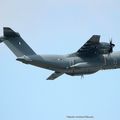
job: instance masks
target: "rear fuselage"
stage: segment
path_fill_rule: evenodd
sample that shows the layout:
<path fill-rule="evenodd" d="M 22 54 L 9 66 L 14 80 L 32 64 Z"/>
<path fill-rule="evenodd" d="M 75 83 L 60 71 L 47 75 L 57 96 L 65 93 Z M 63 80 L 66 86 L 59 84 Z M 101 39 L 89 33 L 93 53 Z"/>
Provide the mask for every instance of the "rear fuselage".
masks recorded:
<path fill-rule="evenodd" d="M 114 52 L 110 54 L 105 54 L 97 56 L 85 57 L 84 58 L 79 56 L 74 53 L 75 54 L 63 55 L 40 55 L 24 56 L 17 59 L 18 60 L 24 62 L 22 63 L 30 64 L 35 66 L 40 67 L 47 69 L 64 73 L 71 75 L 80 75 L 91 74 L 96 72 L 100 70 L 113 69 L 120 68 L 120 52 Z"/>

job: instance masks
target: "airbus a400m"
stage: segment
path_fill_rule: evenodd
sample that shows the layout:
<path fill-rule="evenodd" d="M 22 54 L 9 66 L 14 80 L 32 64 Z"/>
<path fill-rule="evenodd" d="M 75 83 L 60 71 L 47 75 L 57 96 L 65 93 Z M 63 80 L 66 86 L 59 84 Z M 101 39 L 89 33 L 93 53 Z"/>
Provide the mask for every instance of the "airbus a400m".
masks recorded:
<path fill-rule="evenodd" d="M 81 76 L 98 72 L 99 70 L 103 70 L 120 68 L 120 52 L 113 52 L 113 47 L 116 45 L 112 43 L 112 39 L 109 43 L 104 42 L 100 42 L 100 35 L 94 35 L 77 51 L 73 53 L 65 55 L 39 55 L 34 52 L 27 44 L 22 38 L 19 33 L 18 33 L 14 31 L 10 28 L 8 27 L 4 27 L 3 30 L 3 35 L 4 36 L 0 37 L 0 43 L 5 43 L 10 50 L 15 54 L 17 58 L 16 60 L 17 60 L 26 64 L 30 64 L 35 66 L 47 69 L 54 71 L 55 72 L 46 79 L 51 80 L 53 80 L 60 76 L 64 74 L 67 74 L 73 76 Z"/>

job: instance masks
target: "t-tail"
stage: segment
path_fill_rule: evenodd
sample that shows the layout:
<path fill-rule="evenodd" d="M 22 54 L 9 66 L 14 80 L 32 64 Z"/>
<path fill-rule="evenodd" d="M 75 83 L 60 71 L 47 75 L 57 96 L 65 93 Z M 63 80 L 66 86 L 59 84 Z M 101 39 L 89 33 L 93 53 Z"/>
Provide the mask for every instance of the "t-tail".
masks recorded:
<path fill-rule="evenodd" d="M 27 43 L 21 38 L 20 34 L 14 31 L 10 28 L 8 27 L 4 27 L 3 30 L 3 35 L 4 36 L 0 37 L 0 43 L 3 42 L 7 45 L 10 50 L 18 57 L 26 56 L 35 55 L 36 53 L 30 48 L 32 47 L 29 47 Z"/>

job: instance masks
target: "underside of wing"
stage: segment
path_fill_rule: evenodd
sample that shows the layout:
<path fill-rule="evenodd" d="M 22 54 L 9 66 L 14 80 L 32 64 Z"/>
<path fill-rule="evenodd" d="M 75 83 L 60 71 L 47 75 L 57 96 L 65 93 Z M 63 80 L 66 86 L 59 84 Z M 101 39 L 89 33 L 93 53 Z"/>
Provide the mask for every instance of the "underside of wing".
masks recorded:
<path fill-rule="evenodd" d="M 54 73 L 50 75 L 47 79 L 48 80 L 54 80 L 58 77 L 64 74 L 65 73 L 58 72 L 54 72 Z"/>
<path fill-rule="evenodd" d="M 99 46 L 100 42 L 100 35 L 94 35 L 83 45 L 77 52 L 79 55 L 87 57 L 88 56 L 93 56 L 98 54 L 98 48 L 97 47 Z"/>

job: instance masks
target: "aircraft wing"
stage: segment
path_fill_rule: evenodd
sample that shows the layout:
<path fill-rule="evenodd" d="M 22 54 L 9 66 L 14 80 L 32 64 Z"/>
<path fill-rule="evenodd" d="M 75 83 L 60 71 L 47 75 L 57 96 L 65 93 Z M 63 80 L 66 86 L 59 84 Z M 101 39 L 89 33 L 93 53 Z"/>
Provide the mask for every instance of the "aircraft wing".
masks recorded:
<path fill-rule="evenodd" d="M 65 73 L 57 72 L 56 71 L 48 77 L 47 80 L 53 80 L 60 76 L 64 74 Z"/>
<path fill-rule="evenodd" d="M 82 56 L 89 56 L 96 55 L 98 52 L 98 48 L 97 47 L 100 43 L 100 35 L 94 35 L 80 48 L 77 52 L 78 54 Z"/>

